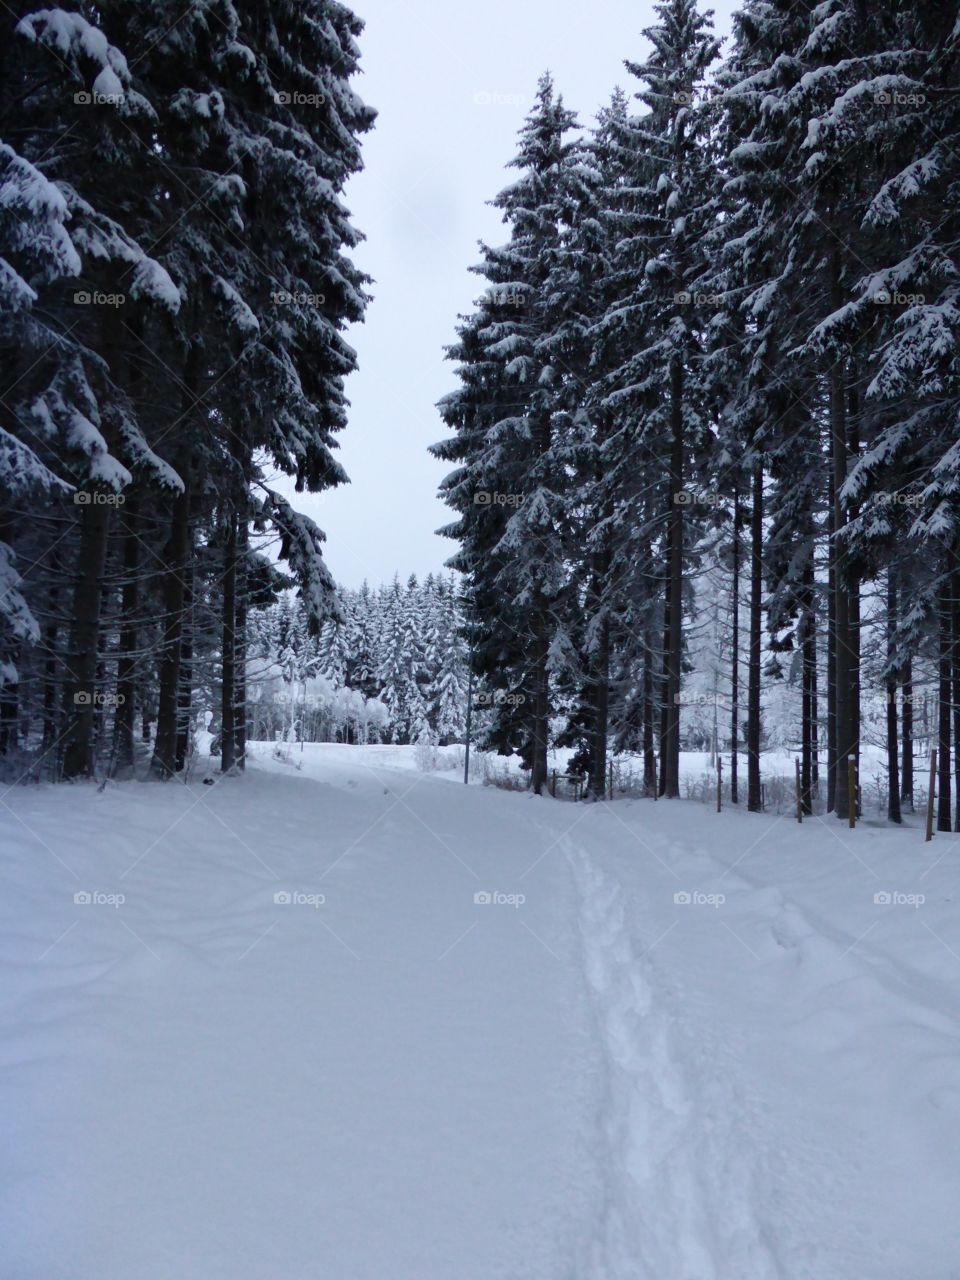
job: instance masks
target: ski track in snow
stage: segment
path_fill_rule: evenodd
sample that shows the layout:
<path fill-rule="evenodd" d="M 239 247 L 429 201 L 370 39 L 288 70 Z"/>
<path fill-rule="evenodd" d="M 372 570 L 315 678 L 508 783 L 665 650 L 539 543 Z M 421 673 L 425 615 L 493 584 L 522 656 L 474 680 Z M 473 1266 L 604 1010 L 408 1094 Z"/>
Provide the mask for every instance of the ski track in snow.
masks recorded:
<path fill-rule="evenodd" d="M 781 1274 L 764 1240 L 755 1205 L 754 1172 L 738 1154 L 732 1119 L 736 1114 L 728 1081 L 695 1079 L 680 1059 L 652 954 L 660 938 L 638 946 L 627 923 L 621 886 L 596 866 L 587 852 L 568 841 L 566 850 L 581 897 L 581 923 L 587 979 L 594 999 L 598 1029 L 606 1051 L 608 1074 L 604 1123 L 606 1183 L 601 1225 L 592 1247 L 589 1280 L 625 1280 L 629 1277 L 671 1277 L 675 1280 L 719 1280 L 731 1276 L 773 1280 Z"/>

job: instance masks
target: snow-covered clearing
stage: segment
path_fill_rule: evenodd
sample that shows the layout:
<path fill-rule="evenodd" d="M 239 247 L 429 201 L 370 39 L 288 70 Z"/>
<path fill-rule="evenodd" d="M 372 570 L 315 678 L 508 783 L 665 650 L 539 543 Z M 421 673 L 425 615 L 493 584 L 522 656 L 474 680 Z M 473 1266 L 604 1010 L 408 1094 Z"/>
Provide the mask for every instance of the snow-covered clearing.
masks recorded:
<path fill-rule="evenodd" d="M 578 1280 L 950 1280 L 960 1276 L 960 934 L 955 907 L 959 845 L 951 835 L 925 845 L 919 832 L 723 812 L 690 802 L 579 805 L 448 782 L 452 776 L 417 773 L 398 749 L 313 747 L 298 771 L 263 754 L 244 780 L 10 790 L 2 797 L 5 1133 L 2 1224 L 5 1280 Z"/>

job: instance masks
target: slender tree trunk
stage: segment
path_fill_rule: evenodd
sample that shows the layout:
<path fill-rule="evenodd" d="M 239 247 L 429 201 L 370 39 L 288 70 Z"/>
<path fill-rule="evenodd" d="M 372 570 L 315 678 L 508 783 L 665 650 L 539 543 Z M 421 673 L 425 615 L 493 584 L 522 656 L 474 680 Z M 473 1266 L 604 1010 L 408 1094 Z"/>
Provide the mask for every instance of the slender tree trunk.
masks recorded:
<path fill-rule="evenodd" d="M 610 625 L 608 617 L 603 617 L 591 676 L 592 710 L 592 733 L 589 792 L 596 801 L 606 797 L 607 776 L 607 749 L 609 706 Z"/>
<path fill-rule="evenodd" d="M 954 773 L 955 817 L 954 830 L 960 832 L 960 573 L 954 572 L 951 579 L 952 607 L 952 637 L 951 652 Z"/>
<path fill-rule="evenodd" d="M 185 567 L 185 578 L 181 643 L 181 655 L 177 696 L 177 724 L 175 758 L 177 772 L 182 772 L 186 767 L 190 745 L 190 727 L 192 706 L 194 642 L 193 628 L 194 572 L 192 562 Z"/>
<path fill-rule="evenodd" d="M 547 755 L 548 751 L 549 704 L 548 672 L 547 601 L 539 596 L 536 607 L 533 655 L 533 704 L 532 761 L 531 784 L 535 795 L 542 795 L 548 779 Z"/>
<path fill-rule="evenodd" d="M 837 578 L 834 557 L 835 524 L 834 513 L 835 506 L 833 472 L 833 451 L 831 438 L 828 496 L 828 517 L 827 528 L 829 543 L 829 557 L 827 603 L 827 770 L 827 812 L 833 812 L 836 801 L 837 749 L 837 695 L 836 672 L 836 622 Z"/>
<path fill-rule="evenodd" d="M 668 716 L 669 684 L 668 668 L 669 638 L 671 622 L 671 582 L 668 574 L 664 586 L 664 607 L 662 637 L 662 647 L 660 655 L 659 705 L 658 772 L 658 795 L 665 795 L 666 779 L 666 747 L 668 736 Z"/>
<path fill-rule="evenodd" d="M 740 594 L 740 541 L 742 516 L 738 480 L 734 479 L 734 489 L 731 603 L 732 607 L 731 670 L 731 737 L 730 760 L 730 789 L 731 803 L 736 805 L 738 801 L 738 755 L 740 706 L 739 701 L 739 666 L 740 633 L 739 620 Z"/>
<path fill-rule="evenodd" d="M 896 695 L 897 691 L 897 675 L 894 667 L 898 596 L 897 578 L 894 570 L 889 569 L 887 575 L 887 662 L 889 671 L 886 682 L 886 729 L 888 780 L 888 820 L 899 825 L 902 821 L 898 764 L 898 725 Z"/>
<path fill-rule="evenodd" d="M 65 716 L 67 728 L 62 776 L 68 779 L 92 776 L 95 769 L 95 735 L 98 694 L 96 684 L 103 588 L 109 532 L 110 506 L 102 502 L 93 501 L 82 507 L 77 579 L 73 601 L 67 669 Z"/>
<path fill-rule="evenodd" d="M 243 772 L 245 768 L 247 745 L 247 687 L 246 674 L 247 652 L 247 603 L 248 599 L 247 560 L 249 536 L 245 502 L 238 521 L 237 540 L 238 557 L 237 566 L 236 629 L 235 651 L 236 655 L 235 683 L 236 691 L 235 738 L 235 761 L 237 769 Z"/>
<path fill-rule="evenodd" d="M 848 555 L 840 537 L 845 524 L 841 493 L 846 478 L 847 460 L 846 411 L 843 365 L 839 361 L 831 372 L 830 396 L 833 464 L 833 535 L 831 553 L 834 568 L 835 604 L 834 624 L 836 755 L 834 787 L 834 812 L 838 818 L 848 818 L 850 803 L 856 804 L 856 798 L 848 796 L 848 760 L 855 755 L 853 695 L 854 691 L 853 640 L 851 617 L 851 593 L 847 561 Z"/>
<path fill-rule="evenodd" d="M 60 740 L 59 716 L 60 704 L 58 697 L 58 667 L 57 660 L 59 628 L 55 622 L 50 622 L 43 629 L 43 649 L 44 653 L 43 676 L 43 706 L 42 759 L 49 762 L 52 775 L 58 778 L 60 771 L 57 766 L 59 754 L 58 747 Z"/>
<path fill-rule="evenodd" d="M 671 363 L 671 429 L 672 435 L 670 473 L 671 506 L 668 518 L 668 569 L 670 585 L 670 609 L 666 660 L 667 682 L 667 717 L 666 726 L 664 795 L 672 799 L 680 795 L 679 776 L 681 710 L 680 704 L 683 632 L 682 627 L 683 603 L 682 593 L 683 581 L 683 472 L 684 454 L 683 421 L 684 373 L 680 357 L 674 356 Z"/>
<path fill-rule="evenodd" d="M 643 778 L 645 795 L 655 796 L 657 785 L 657 765 L 654 738 L 654 695 L 653 653 L 650 632 L 646 631 L 644 638 L 643 696 L 643 751 L 644 767 Z"/>
<path fill-rule="evenodd" d="M 137 616 L 139 605 L 139 544 L 136 513 L 128 503 L 124 509 L 122 523 L 125 529 L 123 544 L 123 568 L 124 578 L 121 590 L 121 626 L 119 636 L 117 668 L 117 703 L 113 725 L 113 771 L 115 776 L 125 776 L 132 773 L 135 761 L 135 727 L 136 679 L 138 636 Z"/>
<path fill-rule="evenodd" d="M 951 579 L 949 574 L 944 574 L 938 593 L 939 649 L 938 766 L 937 831 L 948 832 L 952 830 L 951 811 L 951 739 L 952 664 L 951 660 L 952 642 L 952 604 Z"/>
<path fill-rule="evenodd" d="M 913 694 L 912 661 L 908 659 L 903 668 L 901 677 L 902 707 L 901 735 L 902 741 L 901 798 L 903 806 L 910 812 L 914 812 L 914 774 L 913 751 Z"/>
<path fill-rule="evenodd" d="M 176 771 L 179 684 L 183 636 L 185 585 L 185 575 L 189 558 L 190 528 L 189 462 L 183 461 L 179 467 L 186 489 L 174 499 L 169 542 L 165 552 L 166 570 L 162 578 L 162 593 L 164 618 L 159 669 L 156 729 L 151 770 L 157 776 L 169 779 Z"/>
<path fill-rule="evenodd" d="M 813 771 L 816 748 L 816 697 L 815 693 L 816 659 L 816 627 L 814 607 L 814 574 L 813 553 L 812 548 L 804 572 L 802 598 L 801 682 L 802 686 L 801 771 L 801 811 L 806 814 L 812 814 Z"/>
<path fill-rule="evenodd" d="M 751 531 L 750 600 L 749 634 L 750 642 L 748 673 L 747 746 L 748 781 L 748 811 L 759 812 L 762 808 L 761 771 L 760 766 L 761 734 L 762 584 L 763 521 L 763 470 L 759 460 L 754 467 L 752 490 Z"/>
<path fill-rule="evenodd" d="M 223 517 L 226 523 L 226 533 L 224 555 L 224 573 L 222 579 L 222 667 L 221 730 L 221 770 L 226 773 L 233 769 L 236 761 L 236 730 L 235 721 L 236 699 L 235 677 L 236 665 L 236 597 L 237 575 L 237 514 L 232 505 L 228 504 Z"/>

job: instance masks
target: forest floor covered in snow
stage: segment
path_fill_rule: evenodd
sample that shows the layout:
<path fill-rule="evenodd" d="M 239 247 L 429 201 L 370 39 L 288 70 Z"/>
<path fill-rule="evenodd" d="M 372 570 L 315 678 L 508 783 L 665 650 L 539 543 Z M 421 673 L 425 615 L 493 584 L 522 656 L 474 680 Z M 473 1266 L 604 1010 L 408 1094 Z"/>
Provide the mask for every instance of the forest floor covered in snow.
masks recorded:
<path fill-rule="evenodd" d="M 0 1184 L 4 1280 L 566 1280 L 950 1280 L 960 1278 L 960 888 L 960 838 L 884 827 L 724 811 L 685 801 L 576 804 L 491 788 L 450 786 L 451 775 L 416 771 L 410 749 L 311 747 L 292 768 L 264 748 L 244 777 L 204 783 L 12 788 L 1 796 L 4 1150 Z"/>

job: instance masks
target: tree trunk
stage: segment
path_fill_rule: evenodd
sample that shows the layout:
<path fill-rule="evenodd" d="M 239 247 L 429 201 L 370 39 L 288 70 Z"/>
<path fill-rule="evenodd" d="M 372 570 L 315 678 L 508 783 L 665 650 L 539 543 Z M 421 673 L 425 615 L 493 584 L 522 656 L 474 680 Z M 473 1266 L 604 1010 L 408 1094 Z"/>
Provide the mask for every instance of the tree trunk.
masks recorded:
<path fill-rule="evenodd" d="M 683 422 L 684 371 L 679 356 L 673 355 L 670 368 L 671 388 L 671 450 L 670 473 L 671 506 L 668 518 L 668 568 L 670 587 L 670 609 L 666 661 L 667 691 L 664 795 L 670 799 L 680 795 L 679 773 L 681 713 L 681 679 L 683 632 L 683 480 L 684 449 Z"/>
<path fill-rule="evenodd" d="M 937 831 L 948 832 L 952 830 L 951 811 L 951 738 L 952 664 L 951 660 L 952 642 L 952 618 L 951 579 L 949 574 L 944 574 L 938 593 L 939 647 L 938 766 Z"/>
<path fill-rule="evenodd" d="M 594 800 L 605 799 L 607 784 L 607 748 L 609 705 L 610 624 L 608 618 L 604 617 L 601 623 L 599 637 L 591 675 L 592 711 L 592 734 L 589 790 Z"/>
<path fill-rule="evenodd" d="M 186 362 L 183 393 L 184 442 L 178 460 L 178 468 L 184 487 L 173 503 L 170 536 L 165 555 L 166 569 L 162 582 L 164 620 L 160 663 L 156 732 L 151 770 L 155 775 L 167 779 L 176 771 L 179 706 L 180 670 L 182 651 L 186 574 L 190 559 L 190 526 L 193 461 L 189 441 L 200 378 L 202 350 L 199 340 L 191 342 Z"/>
<path fill-rule="evenodd" d="M 811 549 L 803 577 L 801 628 L 801 674 L 802 696 L 801 755 L 801 813 L 812 814 L 813 770 L 816 748 L 816 625 L 814 607 L 814 574 L 813 553 Z"/>
<path fill-rule="evenodd" d="M 902 742 L 901 796 L 902 805 L 910 812 L 914 812 L 913 722 L 913 694 L 912 661 L 908 659 L 903 668 L 901 676 L 902 704 L 901 736 Z"/>
<path fill-rule="evenodd" d="M 221 771 L 226 773 L 233 769 L 236 761 L 236 730 L 235 721 L 236 699 L 235 677 L 236 667 L 236 597 L 237 575 L 237 514 L 232 505 L 228 504 L 222 517 L 226 523 L 226 535 L 224 553 L 224 573 L 222 579 L 222 661 L 221 714 Z"/>
<path fill-rule="evenodd" d="M 644 634 L 643 695 L 643 782 L 645 795 L 655 796 L 657 787 L 657 765 L 654 740 L 654 692 L 653 654 L 650 632 Z"/>
<path fill-rule="evenodd" d="M 162 593 L 164 618 L 159 669 L 156 729 L 151 770 L 156 776 L 169 779 L 176 771 L 179 684 L 183 637 L 185 578 L 190 546 L 190 463 L 183 459 L 180 470 L 186 490 L 174 499 L 169 541 L 165 552 L 166 570 L 162 578 Z"/>
<path fill-rule="evenodd" d="M 536 795 L 542 795 L 548 779 L 547 755 L 548 747 L 549 711 L 547 615 L 547 601 L 538 594 L 534 624 L 533 657 L 533 698 L 531 776 L 532 789 Z"/>
<path fill-rule="evenodd" d="M 847 552 L 841 540 L 841 533 L 845 523 L 841 492 L 846 479 L 847 460 L 846 409 L 843 364 L 839 361 L 831 372 L 830 393 L 831 427 L 833 462 L 833 532 L 831 554 L 834 572 L 835 612 L 834 621 L 835 642 L 834 646 L 836 751 L 833 810 L 838 818 L 845 819 L 849 816 L 849 804 L 856 804 L 856 798 L 848 796 L 848 760 L 857 755 L 854 734 L 853 686 L 854 679 L 851 615 L 851 585 L 849 579 Z"/>
<path fill-rule="evenodd" d="M 110 506 L 94 500 L 82 507 L 80 543 L 78 557 L 79 570 L 73 600 L 67 667 L 65 715 L 66 721 L 66 743 L 62 775 L 68 779 L 92 776 L 95 768 L 94 752 L 96 715 L 99 694 L 96 684 L 103 588 L 109 532 Z M 87 491 L 92 498 L 108 495 Z"/>
<path fill-rule="evenodd" d="M 133 771 L 135 760 L 135 717 L 138 632 L 137 619 L 139 604 L 139 568 L 140 560 L 135 511 L 127 503 L 122 520 L 125 531 L 123 550 L 123 582 L 121 590 L 121 625 L 119 634 L 116 683 L 117 701 L 113 725 L 113 744 L 112 751 L 114 776 L 129 776 Z"/>
<path fill-rule="evenodd" d="M 739 620 L 740 590 L 740 538 L 742 517 L 738 482 L 735 478 L 733 501 L 732 579 L 731 596 L 732 615 L 731 664 L 731 737 L 730 760 L 730 789 L 731 803 L 736 805 L 738 801 L 738 753 L 739 731 L 739 651 L 740 643 Z"/>
<path fill-rule="evenodd" d="M 955 814 L 954 830 L 960 833 L 960 573 L 954 572 L 951 581 L 952 605 L 952 641 L 951 648 L 953 739 L 954 762 Z"/>
<path fill-rule="evenodd" d="M 762 582 L 763 524 L 763 469 L 759 460 L 754 467 L 752 490 L 750 597 L 747 730 L 748 796 L 748 811 L 759 812 L 762 808 L 761 771 L 760 766 L 761 732 Z"/>
<path fill-rule="evenodd" d="M 887 574 L 887 655 L 888 675 L 886 681 L 886 733 L 888 780 L 888 820 L 899 825 L 902 821 L 898 769 L 898 723 L 896 698 L 897 690 L 897 673 L 893 665 L 895 656 L 895 637 L 897 621 L 898 593 L 896 573 L 891 568 Z"/>
<path fill-rule="evenodd" d="M 243 772 L 245 768 L 247 745 L 247 699 L 246 695 L 247 631 L 247 558 L 249 535 L 245 502 L 238 519 L 237 542 L 238 558 L 237 562 L 235 672 L 236 702 L 235 727 L 235 761 L 237 769 Z"/>

